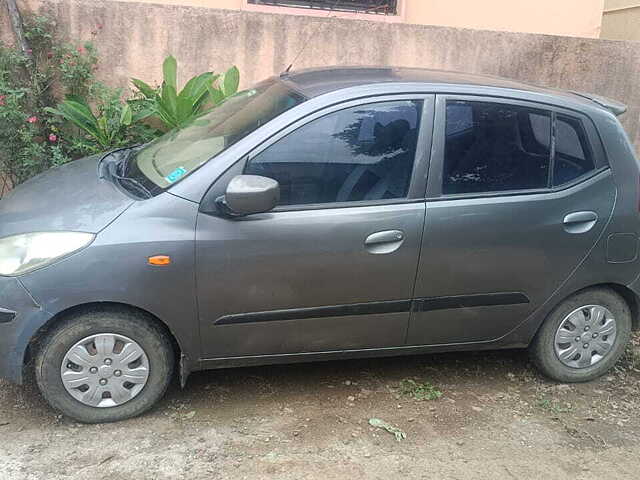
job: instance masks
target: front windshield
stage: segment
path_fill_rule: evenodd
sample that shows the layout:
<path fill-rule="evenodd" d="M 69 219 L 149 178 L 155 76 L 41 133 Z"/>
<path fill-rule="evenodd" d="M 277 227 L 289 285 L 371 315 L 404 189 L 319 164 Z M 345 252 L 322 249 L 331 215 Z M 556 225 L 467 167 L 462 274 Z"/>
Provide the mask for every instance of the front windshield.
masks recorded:
<path fill-rule="evenodd" d="M 195 119 L 187 126 L 170 131 L 139 150 L 131 160 L 126 175 L 143 183 L 152 191 L 166 188 L 183 178 L 214 157 L 261 126 L 287 110 L 305 101 L 303 96 L 289 89 L 282 83 L 276 80 L 267 80 L 248 90 L 243 91 L 229 98 L 211 111 Z"/>

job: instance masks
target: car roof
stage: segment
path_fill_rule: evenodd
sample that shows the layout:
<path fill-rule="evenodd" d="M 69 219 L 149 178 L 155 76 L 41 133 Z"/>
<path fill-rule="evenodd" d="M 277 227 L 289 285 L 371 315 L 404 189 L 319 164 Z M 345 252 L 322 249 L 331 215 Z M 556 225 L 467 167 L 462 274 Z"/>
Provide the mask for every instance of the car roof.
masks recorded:
<path fill-rule="evenodd" d="M 314 97 L 346 88 L 385 83 L 419 83 L 438 87 L 473 86 L 494 88 L 506 90 L 536 93 L 563 99 L 574 103 L 592 106 L 596 105 L 618 115 L 626 111 L 626 106 L 613 100 L 594 95 L 542 87 L 513 80 L 495 76 L 440 70 L 400 67 L 341 67 L 316 68 L 285 72 L 279 77 L 293 84 L 296 89 L 308 97 Z"/>

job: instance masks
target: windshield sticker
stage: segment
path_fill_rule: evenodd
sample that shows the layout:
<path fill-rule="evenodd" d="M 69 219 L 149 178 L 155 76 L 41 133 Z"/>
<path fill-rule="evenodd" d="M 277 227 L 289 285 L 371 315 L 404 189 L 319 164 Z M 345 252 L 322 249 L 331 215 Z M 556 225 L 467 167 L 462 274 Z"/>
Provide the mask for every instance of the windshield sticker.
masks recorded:
<path fill-rule="evenodd" d="M 187 173 L 186 169 L 183 167 L 178 167 L 168 175 L 164 178 L 170 183 L 173 183 L 180 179 L 183 175 Z"/>

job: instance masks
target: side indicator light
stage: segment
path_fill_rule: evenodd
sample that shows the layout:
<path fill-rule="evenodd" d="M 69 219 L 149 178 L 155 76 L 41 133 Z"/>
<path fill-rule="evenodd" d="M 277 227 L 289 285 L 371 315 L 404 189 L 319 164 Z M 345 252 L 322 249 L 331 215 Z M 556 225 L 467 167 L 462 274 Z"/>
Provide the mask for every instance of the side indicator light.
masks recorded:
<path fill-rule="evenodd" d="M 169 256 L 165 255 L 155 255 L 157 256 L 152 256 L 148 258 L 148 263 L 149 265 L 160 266 L 166 266 L 170 264 L 171 263 L 171 259 Z"/>

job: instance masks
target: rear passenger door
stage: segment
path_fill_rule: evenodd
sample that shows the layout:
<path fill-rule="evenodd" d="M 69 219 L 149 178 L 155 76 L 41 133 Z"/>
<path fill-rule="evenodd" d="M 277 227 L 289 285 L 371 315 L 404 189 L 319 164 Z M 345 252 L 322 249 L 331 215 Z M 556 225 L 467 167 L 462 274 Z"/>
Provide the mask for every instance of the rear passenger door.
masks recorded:
<path fill-rule="evenodd" d="M 415 302 L 408 333 L 408 343 L 416 345 L 488 341 L 505 335 L 551 295 L 571 274 L 593 247 L 609 219 L 615 200 L 615 186 L 594 126 L 588 118 L 576 112 L 516 100 L 457 96 L 438 96 L 436 103 L 435 126 L 427 196 L 427 213 L 415 293 Z"/>

